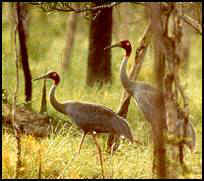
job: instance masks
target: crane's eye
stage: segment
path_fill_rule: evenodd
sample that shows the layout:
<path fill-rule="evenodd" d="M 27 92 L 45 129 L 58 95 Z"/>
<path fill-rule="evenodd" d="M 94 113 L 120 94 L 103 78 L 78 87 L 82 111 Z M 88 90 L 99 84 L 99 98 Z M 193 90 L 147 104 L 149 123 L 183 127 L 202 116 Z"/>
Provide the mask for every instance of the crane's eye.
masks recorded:
<path fill-rule="evenodd" d="M 126 46 L 130 46 L 130 43 L 128 42 L 126 42 Z"/>
<path fill-rule="evenodd" d="M 53 76 L 53 78 L 57 76 L 57 74 L 56 73 L 52 73 L 51 76 L 52 78 Z"/>

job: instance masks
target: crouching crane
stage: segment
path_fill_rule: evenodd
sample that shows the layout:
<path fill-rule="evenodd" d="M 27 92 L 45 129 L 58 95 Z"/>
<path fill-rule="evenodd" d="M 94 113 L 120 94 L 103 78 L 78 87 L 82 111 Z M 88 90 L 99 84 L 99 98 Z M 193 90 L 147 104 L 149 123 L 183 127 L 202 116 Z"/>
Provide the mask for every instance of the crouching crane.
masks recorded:
<path fill-rule="evenodd" d="M 158 98 L 160 98 L 162 93 L 161 94 L 160 90 L 148 84 L 139 81 L 135 82 L 129 79 L 126 70 L 127 65 L 131 52 L 132 48 L 130 42 L 127 40 L 123 40 L 125 41 L 120 41 L 120 42 L 105 48 L 104 50 L 108 49 L 109 48 L 119 47 L 124 49 L 125 50 L 125 54 L 122 60 L 120 68 L 120 77 L 122 84 L 124 88 L 130 95 L 134 97 L 135 101 L 143 113 L 145 118 L 152 124 L 154 121 L 160 119 L 161 115 L 163 120 L 166 120 L 166 117 L 165 112 L 161 112 L 161 103 Z M 187 137 L 191 139 L 183 141 L 189 148 L 192 152 L 195 148 L 196 140 L 196 136 L 194 128 L 191 121 L 189 119 L 187 126 Z M 175 132 L 173 134 L 177 136 L 181 136 L 180 131 L 181 127 L 183 127 L 184 121 L 178 119 L 177 122 L 177 129 L 173 131 Z M 167 130 L 167 125 L 165 122 L 165 127 Z"/>
<path fill-rule="evenodd" d="M 110 109 L 101 105 L 94 104 L 85 102 L 71 101 L 67 101 L 63 103 L 61 103 L 56 100 L 55 93 L 56 88 L 60 82 L 60 78 L 57 72 L 48 72 L 48 73 L 38 78 L 37 78 L 33 80 L 45 79 L 49 79 L 53 80 L 53 84 L 50 90 L 49 96 L 52 106 L 59 112 L 69 116 L 76 124 L 83 131 L 83 135 L 80 143 L 78 153 L 80 153 L 80 150 L 82 146 L 84 139 L 87 133 L 91 134 L 93 138 L 99 153 L 101 167 L 102 175 L 104 178 L 103 161 L 102 156 L 101 149 L 96 139 L 96 133 L 110 133 L 116 136 L 116 137 L 123 136 L 128 139 L 132 144 L 133 142 L 133 137 L 130 129 L 126 120 L 123 118 L 119 116 Z"/>

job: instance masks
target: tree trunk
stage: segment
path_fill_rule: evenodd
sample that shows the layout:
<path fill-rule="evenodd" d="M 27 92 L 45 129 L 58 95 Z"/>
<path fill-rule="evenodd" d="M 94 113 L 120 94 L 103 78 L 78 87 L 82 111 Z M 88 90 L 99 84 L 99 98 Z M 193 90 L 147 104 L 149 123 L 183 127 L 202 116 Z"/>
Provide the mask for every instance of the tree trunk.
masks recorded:
<path fill-rule="evenodd" d="M 18 25 L 17 25 L 19 37 L 20 49 L 21 54 L 21 58 L 23 70 L 25 82 L 25 101 L 28 103 L 32 98 L 32 90 L 31 73 L 29 68 L 28 57 L 27 49 L 26 44 L 26 35 L 24 26 L 22 18 L 23 18 L 21 13 L 22 9 L 21 3 L 17 2 L 16 6 L 17 10 Z M 29 102 L 29 106 L 31 105 Z"/>
<path fill-rule="evenodd" d="M 44 79 L 43 82 L 42 95 L 41 102 L 40 113 L 47 113 L 47 105 L 46 92 L 47 92 L 46 89 L 46 79 Z"/>
<path fill-rule="evenodd" d="M 97 10 L 93 12 L 92 11 L 92 16 L 90 28 L 89 41 L 89 53 L 88 58 L 87 79 L 87 85 L 92 86 L 96 83 L 98 83 L 101 85 L 104 83 L 110 82 L 111 80 L 111 55 L 110 50 L 104 51 L 105 47 L 111 44 L 112 38 L 112 8 L 102 8 L 104 9 Z M 102 4 L 100 3 L 96 2 L 98 3 L 93 3 L 97 6 Z"/>
<path fill-rule="evenodd" d="M 168 19 L 163 20 L 161 17 L 162 13 L 160 4 L 151 3 L 149 7 L 150 16 L 151 22 L 151 27 L 154 44 L 155 45 L 154 50 L 155 56 L 154 65 L 155 63 L 154 69 L 156 76 L 157 86 L 160 91 L 163 92 L 163 87 L 164 65 L 163 60 L 164 54 L 162 50 L 166 47 L 164 43 L 163 36 L 165 36 L 165 30 L 164 28 Z M 166 152 L 164 138 L 164 132 L 165 120 L 163 120 L 161 116 L 161 118 L 152 122 L 152 133 L 154 146 L 152 147 L 154 148 L 153 155 L 153 175 L 155 170 L 156 172 L 157 178 L 168 178 L 167 174 L 166 159 Z M 160 96 L 159 102 L 161 115 L 165 110 L 163 96 Z"/>
<path fill-rule="evenodd" d="M 75 35 L 77 27 L 77 18 L 78 14 L 77 13 L 73 13 L 69 15 L 67 23 L 67 33 L 66 37 L 67 35 L 66 43 L 64 51 L 64 60 L 62 64 L 62 69 L 65 71 L 67 71 L 69 67 L 70 62 L 73 48 Z M 79 3 L 75 3 L 77 4 L 74 4 L 76 9 L 79 7 Z"/>

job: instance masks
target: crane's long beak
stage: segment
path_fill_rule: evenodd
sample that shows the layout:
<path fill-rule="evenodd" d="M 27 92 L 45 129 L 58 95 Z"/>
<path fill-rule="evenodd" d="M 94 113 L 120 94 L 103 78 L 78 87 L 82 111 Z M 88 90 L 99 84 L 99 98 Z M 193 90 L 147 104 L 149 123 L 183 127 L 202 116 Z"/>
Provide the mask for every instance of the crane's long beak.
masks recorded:
<path fill-rule="evenodd" d="M 110 46 L 105 47 L 104 50 L 105 50 L 116 47 L 120 47 L 120 43 L 115 44 Z"/>
<path fill-rule="evenodd" d="M 32 80 L 34 81 L 42 79 L 44 79 L 48 78 L 47 75 L 48 77 L 47 73 L 46 75 L 44 75 L 34 79 Z"/>

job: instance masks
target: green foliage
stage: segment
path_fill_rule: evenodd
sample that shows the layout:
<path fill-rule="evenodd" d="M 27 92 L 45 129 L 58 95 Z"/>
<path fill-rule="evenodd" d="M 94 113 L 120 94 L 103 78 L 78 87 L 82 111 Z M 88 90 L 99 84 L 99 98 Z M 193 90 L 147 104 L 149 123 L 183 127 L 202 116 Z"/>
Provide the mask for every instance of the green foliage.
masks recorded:
<path fill-rule="evenodd" d="M 63 13 L 57 13 L 43 14 L 41 10 L 37 8 L 31 8 L 30 12 L 29 37 L 28 42 L 29 60 L 32 76 L 34 78 L 49 70 L 54 70 L 60 73 L 61 77 L 61 82 L 56 92 L 57 97 L 60 101 L 73 99 L 71 100 L 88 101 L 105 105 L 116 111 L 119 105 L 122 87 L 119 77 L 119 69 L 122 56 L 124 52 L 120 49 L 112 49 L 112 61 L 113 83 L 105 86 L 101 90 L 98 87 L 92 88 L 87 87 L 85 83 L 87 63 L 88 47 L 88 38 L 89 26 L 84 18 L 79 19 L 70 68 L 66 73 L 61 73 L 61 64 L 63 57 L 64 46 L 65 48 L 67 14 Z M 57 135 L 52 135 L 48 138 L 42 140 L 40 146 L 38 142 L 31 137 L 23 137 L 22 140 L 22 178 L 37 178 L 38 172 L 38 150 L 41 149 L 42 159 L 42 178 L 101 178 L 101 170 L 97 151 L 91 137 L 87 135 L 79 157 L 76 154 L 82 134 L 74 124 L 69 130 L 65 129 Z M 120 148 L 112 157 L 104 151 L 106 146 L 107 136 L 98 136 L 99 143 L 102 147 L 104 158 L 104 168 L 105 176 L 109 178 L 151 178 L 152 160 L 152 148 L 151 127 L 146 121 L 136 105 L 131 101 L 128 116 L 128 120 L 133 132 L 135 138 L 144 144 L 142 145 L 131 145 L 126 141 L 122 141 Z M 192 154 L 186 151 L 186 161 L 188 165 L 194 171 L 186 178 L 202 178 L 202 111 L 201 107 L 202 101 L 202 55 L 201 53 L 202 41 L 200 36 L 192 34 L 192 44 L 190 52 L 190 57 L 189 74 L 182 73 L 181 81 L 187 84 L 186 92 L 189 99 L 191 116 L 197 133 L 196 153 Z M 7 90 L 9 95 L 8 99 L 11 100 L 16 84 L 15 56 L 14 49 L 13 30 L 7 16 L 6 5 L 3 9 L 2 35 L 2 74 L 3 88 Z M 3 170 L 3 178 L 14 178 L 15 174 L 16 154 L 16 143 L 14 137 L 7 132 L 3 132 L 2 160 Z M 144 30 L 146 22 L 129 25 L 127 35 L 133 45 L 133 53 L 130 59 L 129 68 L 134 60 L 134 56 L 139 38 Z M 154 84 L 153 72 L 153 55 L 150 47 L 146 56 L 145 61 L 138 79 Z M 42 92 L 43 81 L 37 81 L 33 83 L 33 91 L 32 106 L 34 110 L 39 111 Z M 20 69 L 20 87 L 17 100 L 19 104 L 24 102 L 24 80 L 22 71 Z M 69 119 L 55 111 L 53 107 L 48 102 L 48 109 L 49 115 L 57 116 L 63 119 Z M 47 87 L 50 88 L 52 82 L 48 80 Z M 117 41 L 114 33 L 113 35 L 113 42 Z"/>

